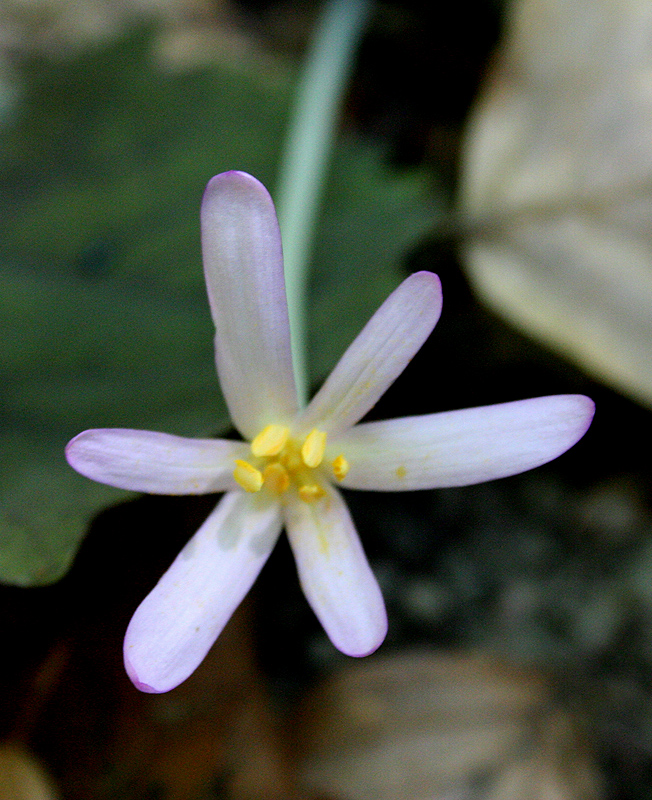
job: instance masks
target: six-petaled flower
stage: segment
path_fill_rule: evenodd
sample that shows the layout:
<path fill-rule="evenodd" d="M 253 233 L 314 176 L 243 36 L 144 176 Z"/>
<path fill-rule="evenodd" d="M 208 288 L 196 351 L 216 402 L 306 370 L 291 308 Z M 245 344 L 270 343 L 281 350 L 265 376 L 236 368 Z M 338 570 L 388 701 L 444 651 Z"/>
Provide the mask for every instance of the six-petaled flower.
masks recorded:
<path fill-rule="evenodd" d="M 461 486 L 511 475 L 543 464 L 569 449 L 588 429 L 594 410 L 592 401 L 581 395 L 549 396 L 478 408 L 357 424 L 399 375 L 433 330 L 441 312 L 440 280 L 429 271 L 413 274 L 390 295 L 345 353 L 326 382 L 306 407 L 299 407 L 293 372 L 280 236 L 273 204 L 263 185 L 247 174 L 231 172 L 215 176 L 207 186 L 201 209 L 203 259 L 210 306 L 216 329 L 215 347 L 218 376 L 234 424 L 246 441 L 183 438 L 167 434 L 125 429 L 91 429 L 76 436 L 67 447 L 68 462 L 82 475 L 119 488 L 162 494 L 225 493 L 214 510 L 134 614 L 124 640 L 125 667 L 135 685 L 144 691 L 163 692 L 175 687 L 195 670 L 256 578 L 284 527 L 287 532 L 305 595 L 334 645 L 347 655 L 364 656 L 374 651 L 386 637 L 387 621 L 383 600 L 338 487 L 389 491 Z"/>

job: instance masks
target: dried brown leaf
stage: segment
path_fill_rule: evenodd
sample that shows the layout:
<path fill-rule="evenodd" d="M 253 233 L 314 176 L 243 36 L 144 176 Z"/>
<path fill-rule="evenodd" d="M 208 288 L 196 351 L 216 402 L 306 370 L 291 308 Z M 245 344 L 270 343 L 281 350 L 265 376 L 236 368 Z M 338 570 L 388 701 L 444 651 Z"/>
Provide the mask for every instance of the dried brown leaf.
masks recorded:
<path fill-rule="evenodd" d="M 553 692 L 540 675 L 505 666 L 494 659 L 478 656 L 419 653 L 368 660 L 339 673 L 311 699 L 306 705 L 304 781 L 311 790 L 344 800 L 564 800 L 598 800 L 601 796 L 596 768 L 579 736 L 570 714 L 557 707 Z"/>
<path fill-rule="evenodd" d="M 8 742 L 3 742 L 0 746 L 0 800 L 57 800 L 58 795 L 55 791 L 53 782 L 43 767 L 31 753 L 23 746 Z"/>
<path fill-rule="evenodd" d="M 468 122 L 464 149 L 460 208 L 474 231 L 463 248 L 471 280 L 482 298 L 513 322 L 580 364 L 588 372 L 643 402 L 652 404 L 652 71 L 651 64 L 652 5 L 644 0 L 523 0 L 513 5 L 506 34 L 487 85 Z"/>

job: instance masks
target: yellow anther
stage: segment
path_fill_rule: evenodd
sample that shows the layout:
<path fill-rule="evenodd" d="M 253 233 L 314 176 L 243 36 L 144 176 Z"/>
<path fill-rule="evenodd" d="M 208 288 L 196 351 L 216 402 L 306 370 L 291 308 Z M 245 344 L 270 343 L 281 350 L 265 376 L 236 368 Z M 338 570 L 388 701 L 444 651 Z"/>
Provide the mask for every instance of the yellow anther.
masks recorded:
<path fill-rule="evenodd" d="M 289 430 L 287 427 L 275 424 L 270 424 L 263 429 L 253 440 L 251 444 L 251 450 L 254 456 L 261 457 L 278 455 L 284 448 L 288 438 Z"/>
<path fill-rule="evenodd" d="M 267 465 L 263 471 L 263 480 L 265 485 L 272 491 L 278 494 L 282 494 L 289 488 L 290 482 L 290 478 L 288 473 L 284 466 L 278 462 L 274 462 Z"/>
<path fill-rule="evenodd" d="M 281 461 L 290 474 L 294 474 L 303 468 L 304 464 L 302 460 L 299 452 L 295 447 L 293 442 L 290 442 L 281 456 Z"/>
<path fill-rule="evenodd" d="M 306 438 L 301 449 L 301 456 L 305 465 L 311 468 L 316 468 L 321 464 L 325 451 L 327 434 L 314 428 Z"/>
<path fill-rule="evenodd" d="M 299 487 L 298 492 L 299 495 L 302 500 L 308 503 L 314 502 L 325 495 L 325 491 L 317 484 L 306 484 Z"/>
<path fill-rule="evenodd" d="M 234 480 L 246 491 L 253 493 L 259 491 L 263 484 L 263 474 L 249 463 L 243 460 L 237 459 L 235 461 L 236 467 L 233 473 Z"/>
<path fill-rule="evenodd" d="M 332 465 L 333 473 L 335 478 L 340 481 L 344 479 L 348 473 L 350 466 L 344 455 L 340 454 L 333 460 Z"/>

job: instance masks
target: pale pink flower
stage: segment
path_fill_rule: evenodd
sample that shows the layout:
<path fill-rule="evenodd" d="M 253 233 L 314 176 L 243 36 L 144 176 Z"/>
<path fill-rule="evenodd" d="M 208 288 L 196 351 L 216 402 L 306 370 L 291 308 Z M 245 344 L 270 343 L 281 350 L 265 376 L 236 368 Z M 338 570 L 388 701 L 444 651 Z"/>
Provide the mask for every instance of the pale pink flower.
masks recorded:
<path fill-rule="evenodd" d="M 203 256 L 210 308 L 216 328 L 215 349 L 218 375 L 233 423 L 246 441 L 183 438 L 162 433 L 124 429 L 94 429 L 79 434 L 67 445 L 67 460 L 80 473 L 99 482 L 134 491 L 165 494 L 225 493 L 217 506 L 136 611 L 127 630 L 124 647 L 126 669 L 134 684 L 145 692 L 164 692 L 178 685 L 196 669 L 259 573 L 284 527 L 289 538 L 303 591 L 333 644 L 345 654 L 362 657 L 375 651 L 386 636 L 387 620 L 383 600 L 339 488 L 392 491 L 462 486 L 523 472 L 555 458 L 577 442 L 589 426 L 595 406 L 583 395 L 550 396 L 472 409 L 358 424 L 402 371 L 427 338 L 441 315 L 441 284 L 434 274 L 422 271 L 406 279 L 381 306 L 343 356 L 323 386 L 304 409 L 298 406 L 293 371 L 280 235 L 273 203 L 263 185 L 245 173 L 229 172 L 214 177 L 207 186 L 201 210 Z"/>

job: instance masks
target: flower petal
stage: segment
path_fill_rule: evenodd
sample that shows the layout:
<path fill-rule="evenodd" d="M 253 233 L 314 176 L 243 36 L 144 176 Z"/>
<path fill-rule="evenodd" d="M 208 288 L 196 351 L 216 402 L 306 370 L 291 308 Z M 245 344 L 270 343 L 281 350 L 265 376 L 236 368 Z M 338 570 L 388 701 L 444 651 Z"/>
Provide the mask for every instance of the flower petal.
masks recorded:
<path fill-rule="evenodd" d="M 341 451 L 351 466 L 341 485 L 349 488 L 386 491 L 437 488 L 469 485 L 519 473 L 541 465 L 564 453 L 582 437 L 590 425 L 595 406 L 589 398 L 579 395 L 556 395 L 469 409 L 362 424 L 346 432 L 329 444 L 327 456 L 334 459 Z"/>
<path fill-rule="evenodd" d="M 158 494 L 200 494 L 225 491 L 238 488 L 233 478 L 234 459 L 246 457 L 249 449 L 246 443 L 216 439 L 194 439 L 147 431 L 126 429 L 90 429 L 79 434 L 69 442 L 66 448 L 66 457 L 70 465 L 79 473 L 98 482 L 128 490 Z"/>
<path fill-rule="evenodd" d="M 368 563 L 346 505 L 338 491 L 327 485 L 325 498 L 309 503 L 296 499 L 288 502 L 285 511 L 286 528 L 297 566 L 302 589 L 312 608 L 335 647 L 347 655 L 360 657 L 370 654 L 380 646 L 387 632 L 387 619 L 383 599 L 378 585 Z"/>
<path fill-rule="evenodd" d="M 272 200 L 263 185 L 249 175 L 239 172 L 225 172 L 209 180 L 202 202 L 201 219 L 203 260 L 210 307 L 216 330 L 215 346 L 218 375 L 233 422 L 246 439 L 252 439 L 266 424 L 287 422 L 295 414 L 297 402 L 292 363 L 280 233 Z"/>
<path fill-rule="evenodd" d="M 325 383 L 296 421 L 294 430 L 298 435 L 315 427 L 328 432 L 337 432 L 349 428 L 366 414 L 401 373 L 426 340 L 439 319 L 442 304 L 441 285 L 437 276 L 429 272 L 418 272 L 406 279 L 388 298 L 349 347 Z"/>
<path fill-rule="evenodd" d="M 137 609 L 127 629 L 124 645 L 125 669 L 136 687 L 145 692 L 158 693 L 168 691 L 182 682 L 196 669 L 255 580 L 277 540 L 282 525 L 279 506 L 259 495 L 253 496 L 235 491 L 224 496 L 214 511 L 181 552 L 172 565 Z"/>

